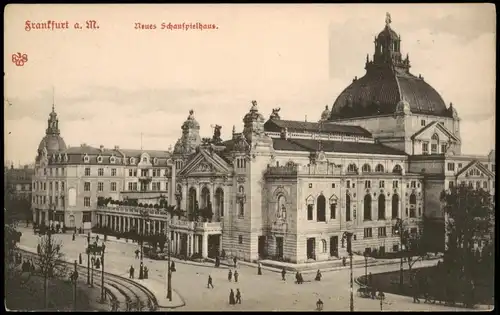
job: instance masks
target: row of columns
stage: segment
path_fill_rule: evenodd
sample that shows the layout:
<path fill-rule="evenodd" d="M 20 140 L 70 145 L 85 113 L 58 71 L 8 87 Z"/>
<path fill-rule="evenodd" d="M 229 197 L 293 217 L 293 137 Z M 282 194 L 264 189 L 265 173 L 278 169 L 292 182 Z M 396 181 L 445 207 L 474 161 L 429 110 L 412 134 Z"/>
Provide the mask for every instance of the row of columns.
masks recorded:
<path fill-rule="evenodd" d="M 98 214 L 98 222 L 101 227 L 105 226 L 115 231 L 124 232 L 128 232 L 134 227 L 136 227 L 138 233 L 153 233 L 151 234 L 165 232 L 167 222 L 162 220 L 143 219 L 143 218 L 125 216 Z M 192 232 L 180 232 L 172 231 L 169 236 L 172 240 L 172 251 L 177 254 L 181 254 L 183 238 L 186 242 L 185 246 L 187 255 L 190 256 L 196 253 L 201 253 L 204 258 L 208 257 L 208 234 L 196 234 Z"/>

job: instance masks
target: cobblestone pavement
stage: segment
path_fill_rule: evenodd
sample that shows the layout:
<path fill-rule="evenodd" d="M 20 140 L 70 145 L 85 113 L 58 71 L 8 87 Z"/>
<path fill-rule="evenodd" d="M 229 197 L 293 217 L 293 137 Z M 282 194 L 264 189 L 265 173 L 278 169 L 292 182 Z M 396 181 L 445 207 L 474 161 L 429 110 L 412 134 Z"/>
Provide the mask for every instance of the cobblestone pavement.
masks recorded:
<path fill-rule="evenodd" d="M 188 310 L 206 311 L 217 310 L 254 310 L 258 311 L 283 310 L 312 311 L 316 308 L 315 304 L 319 297 L 324 303 L 324 311 L 348 311 L 350 298 L 349 277 L 349 269 L 325 273 L 321 282 L 314 281 L 314 274 L 304 275 L 305 283 L 299 285 L 294 283 L 295 278 L 293 273 L 287 274 L 286 281 L 282 281 L 279 273 L 263 271 L 263 275 L 258 276 L 255 267 L 238 265 L 239 283 L 228 281 L 227 276 L 228 270 L 211 267 L 198 266 L 180 262 L 175 264 L 177 270 L 172 276 L 172 286 L 183 298 L 186 305 L 177 310 L 183 311 Z M 105 266 L 106 271 L 128 277 L 128 270 L 132 264 L 138 277 L 139 260 L 134 258 L 134 251 L 139 247 L 135 244 L 112 242 L 107 242 Z M 382 306 L 384 310 L 427 311 L 464 311 L 465 309 L 454 307 L 446 307 L 442 305 L 414 304 L 411 298 L 386 293 L 386 299 Z M 82 252 L 83 264 L 86 265 L 86 257 L 83 253 L 86 245 L 86 237 L 78 237 L 72 242 L 70 234 L 56 235 L 63 240 L 63 251 L 68 258 L 78 259 L 78 253 Z M 150 270 L 150 279 L 156 279 L 158 286 L 165 284 L 166 262 L 144 259 L 144 263 Z M 356 297 L 356 284 L 354 284 L 354 307 L 356 311 L 380 311 L 380 301 Z M 21 244 L 36 248 L 37 238 L 31 231 L 25 229 L 21 240 Z M 242 295 L 242 305 L 228 305 L 229 292 L 231 288 L 235 291 L 239 288 Z M 369 267 L 369 272 L 376 273 L 400 269 L 398 265 L 381 266 Z M 214 289 L 207 289 L 207 280 L 209 274 L 213 277 Z M 364 274 L 364 267 L 354 269 L 354 278 Z M 418 262 L 415 267 L 427 265 L 431 262 Z"/>

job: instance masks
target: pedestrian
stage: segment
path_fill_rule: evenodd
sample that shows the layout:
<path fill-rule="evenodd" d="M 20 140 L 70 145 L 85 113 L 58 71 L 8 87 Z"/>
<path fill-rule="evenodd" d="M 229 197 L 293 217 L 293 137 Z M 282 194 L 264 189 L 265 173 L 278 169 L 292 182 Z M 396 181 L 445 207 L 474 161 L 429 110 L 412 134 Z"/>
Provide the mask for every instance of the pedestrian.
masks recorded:
<path fill-rule="evenodd" d="M 237 268 L 237 259 L 235 256 L 233 259 L 234 264 L 234 268 Z"/>
<path fill-rule="evenodd" d="M 36 271 L 36 269 L 33 259 L 31 259 L 31 271 L 34 272 Z"/>
<path fill-rule="evenodd" d="M 295 276 L 296 278 L 296 284 L 300 284 L 300 275 L 298 271 L 297 271 Z"/>
<path fill-rule="evenodd" d="M 82 262 L 82 255 L 83 254 L 79 253 L 79 263 L 81 266 Z"/>
<path fill-rule="evenodd" d="M 210 287 L 213 289 L 214 288 L 211 275 L 208 276 L 208 281 L 207 288 L 211 288 Z"/>
<path fill-rule="evenodd" d="M 170 268 L 171 272 L 175 272 L 176 270 L 175 266 L 175 262 L 173 260 L 171 263 L 171 267 Z"/>
<path fill-rule="evenodd" d="M 285 268 L 283 268 L 281 273 L 282 277 L 282 280 L 285 281 L 286 279 L 285 280 L 286 272 Z"/>
<path fill-rule="evenodd" d="M 239 275 L 237 271 L 238 270 L 235 270 L 234 275 L 235 282 L 238 282 L 238 279 Z"/>
<path fill-rule="evenodd" d="M 413 299 L 413 303 L 420 303 L 419 296 L 419 291 L 417 282 L 414 275 L 411 275 L 411 277 L 413 277 L 412 285 Z"/>
<path fill-rule="evenodd" d="M 346 257 L 342 257 L 342 262 L 343 266 L 346 266 Z"/>
<path fill-rule="evenodd" d="M 139 259 L 139 254 L 140 252 L 137 248 L 135 251 L 135 259 Z"/>
<path fill-rule="evenodd" d="M 233 289 L 230 289 L 229 299 L 229 303 L 230 305 L 234 305 L 236 303 L 235 299 L 235 295 Z"/>
<path fill-rule="evenodd" d="M 241 304 L 241 293 L 238 287 L 236 294 L 236 298 L 235 303 Z"/>
<path fill-rule="evenodd" d="M 233 271 L 229 270 L 228 275 L 228 281 L 231 281 L 232 279 L 232 272 Z"/>
<path fill-rule="evenodd" d="M 96 242 L 100 241 L 99 240 L 99 235 L 96 235 Z"/>
<path fill-rule="evenodd" d="M 41 248 L 40 244 L 37 244 L 37 252 L 40 256 L 41 252 Z"/>
<path fill-rule="evenodd" d="M 372 286 L 373 282 L 373 276 L 371 272 L 370 272 L 368 276 L 368 286 Z"/>
<path fill-rule="evenodd" d="M 317 273 L 315 279 L 317 281 L 321 281 L 322 274 L 321 273 L 319 269 L 318 268 Z"/>
<path fill-rule="evenodd" d="M 258 264 L 258 275 L 262 275 L 261 263 L 259 261 Z"/>
<path fill-rule="evenodd" d="M 219 257 L 217 256 L 216 255 L 215 262 L 215 267 L 219 267 L 220 263 Z"/>
<path fill-rule="evenodd" d="M 73 233 L 72 237 L 72 241 L 75 241 L 75 233 Z"/>
<path fill-rule="evenodd" d="M 134 271 L 135 271 L 133 266 L 131 265 L 130 269 L 129 270 L 129 277 L 130 279 L 134 279 Z"/>
<path fill-rule="evenodd" d="M 221 254 L 222 259 L 225 259 L 226 258 L 226 254 L 224 249 L 222 249 Z"/>

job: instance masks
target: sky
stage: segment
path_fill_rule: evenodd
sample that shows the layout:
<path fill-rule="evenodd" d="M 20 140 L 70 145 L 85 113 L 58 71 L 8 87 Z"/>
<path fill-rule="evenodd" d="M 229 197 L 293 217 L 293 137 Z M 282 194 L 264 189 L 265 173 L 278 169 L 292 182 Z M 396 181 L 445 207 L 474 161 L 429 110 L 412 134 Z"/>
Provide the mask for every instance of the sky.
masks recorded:
<path fill-rule="evenodd" d="M 267 118 L 273 108 L 280 107 L 282 119 L 317 121 L 326 104 L 331 106 L 336 98 L 355 76 L 363 77 L 366 54 L 372 58 L 374 37 L 384 28 L 386 12 L 391 13 L 393 29 L 402 36 L 401 49 L 404 55 L 409 54 L 413 75 L 421 74 L 442 96 L 446 104 L 453 103 L 461 119 L 462 154 L 487 154 L 495 145 L 495 54 L 496 18 L 494 4 L 386 4 L 206 5 L 138 5 L 79 5 L 75 4 L 47 5 L 9 4 L 4 10 L 4 121 L 4 159 L 23 163 L 33 163 L 38 145 L 46 132 L 48 115 L 54 102 L 62 137 L 69 146 L 89 145 L 110 147 L 154 149 L 167 150 L 180 137 L 182 124 L 192 108 L 200 125 L 202 137 L 212 137 L 212 125 L 222 125 L 222 139 L 230 139 L 233 125 L 238 133 L 243 127 L 242 117 L 250 110 L 252 100 L 257 100 L 260 112 Z M 26 21 L 43 22 L 49 20 L 68 22 L 69 29 L 25 31 Z M 216 25 L 215 29 L 170 30 L 161 28 L 162 23 L 199 23 Z M 22 67 L 12 63 L 12 53 L 28 54 L 28 60 Z M 75 22 L 85 25 L 86 20 L 95 20 L 100 29 L 74 29 Z M 137 23 L 144 25 L 155 24 L 157 29 L 135 29 Z"/>

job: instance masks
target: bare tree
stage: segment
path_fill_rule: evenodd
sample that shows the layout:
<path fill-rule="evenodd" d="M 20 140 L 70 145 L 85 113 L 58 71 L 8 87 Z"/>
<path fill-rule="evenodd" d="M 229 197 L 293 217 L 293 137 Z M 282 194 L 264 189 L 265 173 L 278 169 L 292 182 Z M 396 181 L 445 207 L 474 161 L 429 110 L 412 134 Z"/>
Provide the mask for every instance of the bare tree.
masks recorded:
<path fill-rule="evenodd" d="M 48 309 L 49 305 L 49 289 L 48 287 L 50 279 L 63 277 L 67 275 L 67 266 L 62 262 L 64 255 L 62 252 L 62 243 L 60 240 L 56 240 L 50 232 L 40 238 L 39 243 L 40 251 L 36 260 L 36 263 L 40 272 L 44 279 L 44 296 L 45 308 Z"/>

